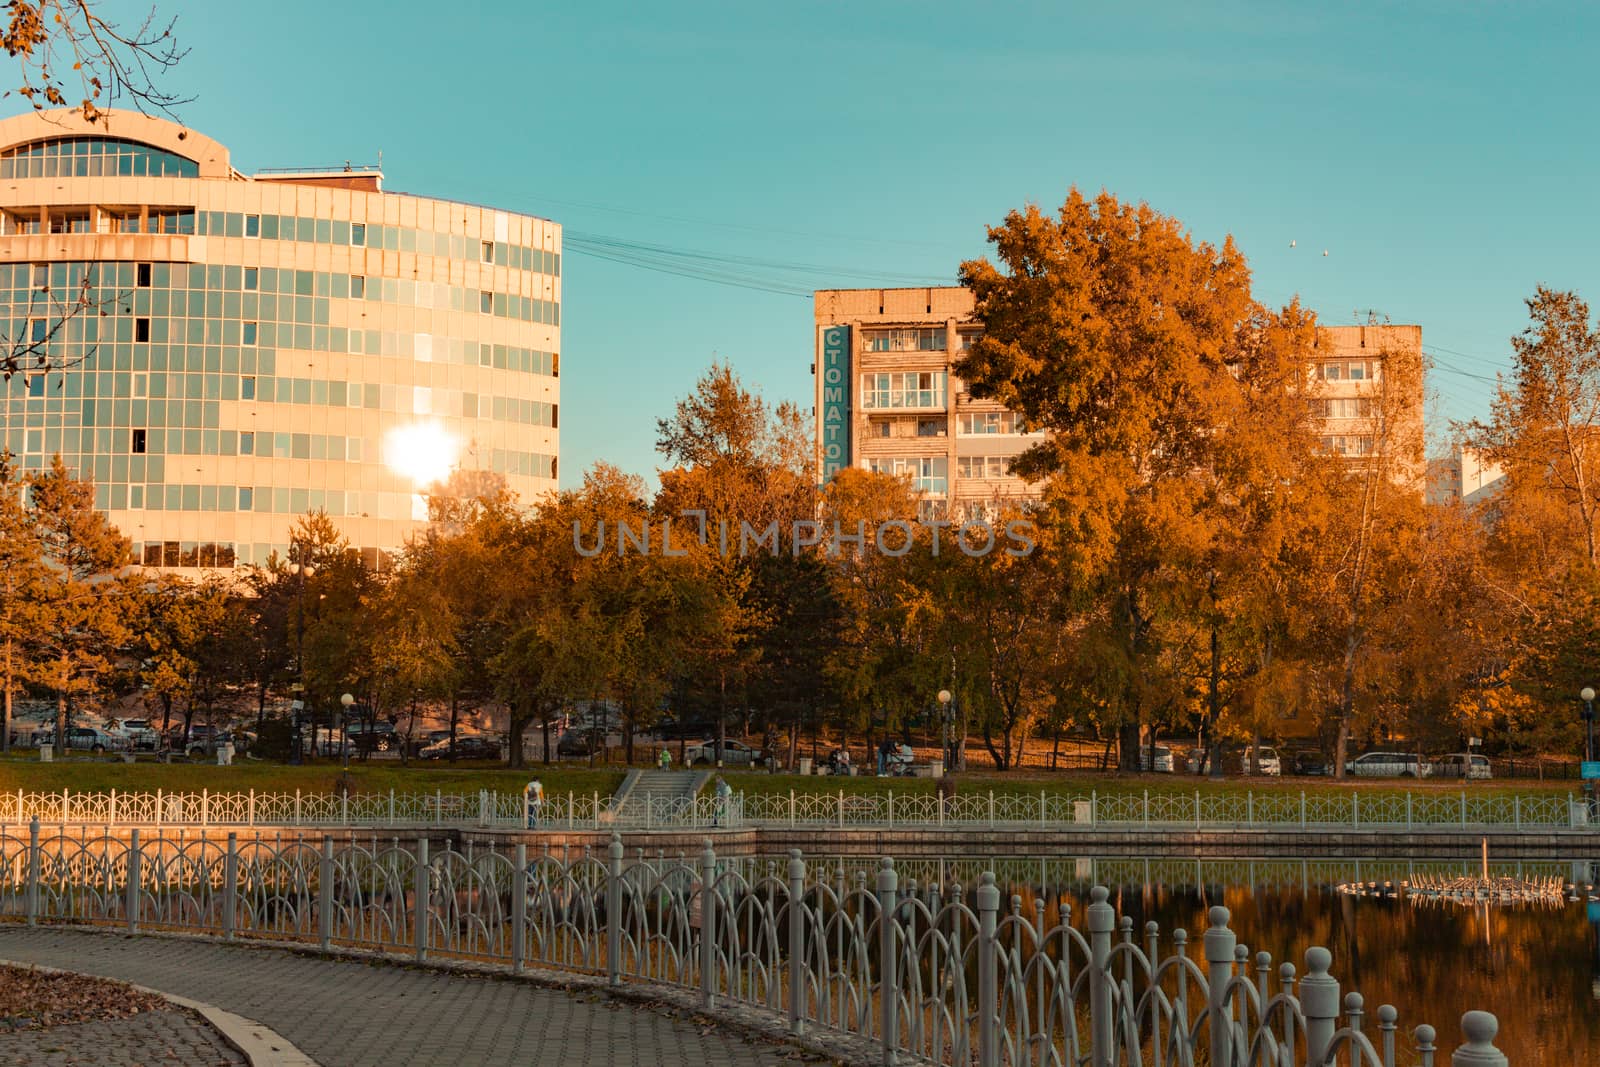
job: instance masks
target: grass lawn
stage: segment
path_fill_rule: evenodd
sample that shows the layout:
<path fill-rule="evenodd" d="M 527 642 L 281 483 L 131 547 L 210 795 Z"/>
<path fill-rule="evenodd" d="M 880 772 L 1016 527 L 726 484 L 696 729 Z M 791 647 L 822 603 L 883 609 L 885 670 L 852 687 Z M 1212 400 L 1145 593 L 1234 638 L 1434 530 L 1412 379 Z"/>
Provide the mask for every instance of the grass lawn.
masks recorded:
<path fill-rule="evenodd" d="M 1393 793 L 1458 792 L 1464 788 L 1474 794 L 1576 793 L 1575 781 L 1504 779 L 1463 783 L 1457 779 L 1354 779 L 1339 783 L 1326 778 L 1230 778 L 1220 782 L 1188 775 L 1022 771 L 1004 774 L 975 769 L 955 776 L 959 792 L 1036 796 L 1041 793 L 1070 796 L 1136 794 L 1167 795 L 1269 793 L 1343 794 L 1353 790 Z M 231 768 L 198 761 L 166 764 L 145 760 L 132 764 L 100 757 L 75 756 L 43 764 L 31 753 L 0 758 L 0 791 L 152 791 L 239 791 L 332 793 L 342 768 L 337 761 L 324 760 L 300 766 L 239 758 Z M 356 792 L 471 792 L 485 788 L 503 793 L 519 793 L 530 775 L 538 774 L 548 794 L 568 793 L 611 795 L 624 778 L 624 769 L 569 764 L 512 771 L 499 764 L 466 761 L 453 766 L 431 761 L 402 766 L 392 759 L 362 763 L 353 760 L 349 770 Z M 904 796 L 935 792 L 932 778 L 825 777 L 729 770 L 722 772 L 734 790 L 752 794 L 814 793 L 860 795 L 895 793 Z"/>
<path fill-rule="evenodd" d="M 337 761 L 320 761 L 300 766 L 238 758 L 230 768 L 209 763 L 176 761 L 170 765 L 148 760 L 126 765 L 121 760 L 79 756 L 41 764 L 31 752 L 26 756 L 0 757 L 0 791 L 122 791 L 237 791 L 331 793 L 342 768 Z M 402 767 L 397 760 L 367 762 L 352 761 L 349 771 L 356 792 L 430 792 L 464 793 L 487 789 L 503 793 L 519 793 L 531 775 L 539 775 L 547 794 L 598 791 L 602 797 L 613 793 L 625 774 L 619 769 L 535 765 L 515 772 L 495 763 L 464 762 L 454 765 L 430 761 Z"/>

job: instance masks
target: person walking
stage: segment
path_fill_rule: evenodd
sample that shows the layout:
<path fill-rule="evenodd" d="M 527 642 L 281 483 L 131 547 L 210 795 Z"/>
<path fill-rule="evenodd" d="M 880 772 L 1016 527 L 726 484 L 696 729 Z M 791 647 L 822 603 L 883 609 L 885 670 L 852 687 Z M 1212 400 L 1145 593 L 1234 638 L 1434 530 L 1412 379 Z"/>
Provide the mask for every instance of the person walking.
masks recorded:
<path fill-rule="evenodd" d="M 727 813 L 732 794 L 731 786 L 719 774 L 714 781 L 714 808 L 713 827 L 720 827 L 721 822 Z"/>
<path fill-rule="evenodd" d="M 671 759 L 670 750 L 664 745 L 658 755 L 658 769 L 662 771 L 670 771 L 671 767 Z"/>
<path fill-rule="evenodd" d="M 527 783 L 524 790 L 524 806 L 527 817 L 527 829 L 537 829 L 544 799 L 544 791 L 540 779 L 536 776 Z"/>

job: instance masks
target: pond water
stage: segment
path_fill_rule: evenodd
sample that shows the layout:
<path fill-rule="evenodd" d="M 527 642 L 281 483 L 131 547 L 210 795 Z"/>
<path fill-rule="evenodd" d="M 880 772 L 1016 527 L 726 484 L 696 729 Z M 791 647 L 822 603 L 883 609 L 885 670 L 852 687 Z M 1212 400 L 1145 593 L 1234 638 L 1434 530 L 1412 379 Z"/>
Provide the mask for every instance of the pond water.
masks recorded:
<path fill-rule="evenodd" d="M 1443 1064 L 1459 1042 L 1458 1017 L 1468 1009 L 1492 1010 L 1502 1022 L 1497 1044 L 1515 1067 L 1543 1067 L 1600 1062 L 1600 902 L 1564 896 L 1559 904 L 1462 905 L 1389 896 L 1356 896 L 1338 891 L 1340 883 L 1398 881 L 1422 872 L 1442 876 L 1479 874 L 1479 864 L 1457 861 L 1272 859 L 1159 860 L 999 857 L 988 859 L 915 860 L 898 863 L 902 883 L 973 886 L 982 870 L 995 870 L 999 884 L 1030 914 L 1041 899 L 1049 916 L 1065 900 L 1080 930 L 1091 885 L 1107 885 L 1119 913 L 1132 916 L 1139 931 L 1149 919 L 1160 923 L 1165 953 L 1173 929 L 1187 930 L 1196 956 L 1211 905 L 1228 906 L 1239 942 L 1304 970 L 1305 951 L 1316 944 L 1330 949 L 1341 988 L 1365 996 L 1369 1033 L 1376 1030 L 1375 1009 L 1386 1002 L 1399 1009 L 1402 1033 L 1425 1021 L 1437 1027 Z M 1600 866 L 1581 861 L 1490 864 L 1491 876 L 1552 877 L 1580 886 L 1593 885 Z M 812 860 L 814 873 L 852 881 L 875 867 L 869 860 Z"/>

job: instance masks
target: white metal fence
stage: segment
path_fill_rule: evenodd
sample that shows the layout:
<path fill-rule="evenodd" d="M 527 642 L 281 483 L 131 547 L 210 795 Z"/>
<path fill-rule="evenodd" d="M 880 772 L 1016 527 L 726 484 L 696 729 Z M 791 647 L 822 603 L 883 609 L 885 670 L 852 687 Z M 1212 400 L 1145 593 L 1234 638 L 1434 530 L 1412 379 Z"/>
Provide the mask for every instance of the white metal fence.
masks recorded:
<path fill-rule="evenodd" d="M 1503 827 L 1507 828 L 1588 826 L 1587 803 L 1572 794 L 1525 794 L 1483 793 L 1468 791 L 1381 792 L 1372 790 L 1315 793 L 1283 791 L 1210 793 L 1200 792 L 1127 792 L 1078 794 L 966 792 L 944 797 L 926 793 L 802 793 L 749 795 L 742 798 L 742 818 L 754 824 L 866 826 L 1038 826 L 1083 825 L 1218 828 Z"/>
<path fill-rule="evenodd" d="M 1230 793 L 1090 793 L 1081 795 L 966 792 L 943 798 L 929 793 L 848 793 L 736 794 L 722 802 L 712 795 L 688 799 L 636 796 L 621 803 L 598 793 L 553 795 L 530 811 L 521 796 L 484 790 L 468 793 L 173 792 L 0 792 L 0 825 L 20 825 L 30 821 L 115 826 L 463 827 L 512 828 L 535 823 L 542 829 L 687 828 L 746 825 L 917 828 L 1099 826 L 1121 828 L 1485 829 L 1559 828 L 1591 825 L 1588 803 L 1574 795 L 1481 793 L 1470 791 L 1312 793 L 1283 791 Z"/>
<path fill-rule="evenodd" d="M 0 832 L 0 919 L 111 925 L 131 931 L 169 931 L 363 948 L 416 958 L 472 959 L 522 970 L 529 965 L 602 975 L 612 984 L 653 983 L 695 991 L 704 1009 L 728 1002 L 764 1012 L 797 1034 L 812 1026 L 867 1042 L 885 1065 L 902 1058 L 955 1067 L 1158 1067 L 1202 1063 L 1215 1067 L 1394 1067 L 1398 1059 L 1434 1067 L 1436 1032 L 1430 1025 L 1402 1025 L 1396 1009 L 1381 1005 L 1371 1018 L 1359 993 L 1343 994 L 1325 948 L 1308 950 L 1304 975 L 1238 943 L 1227 908 L 1213 907 L 1201 942 L 1118 918 L 1103 887 L 1095 886 L 1081 929 L 1065 905 L 1048 917 L 1041 901 L 1029 912 L 1016 897 L 1006 909 L 992 872 L 972 887 L 905 882 L 888 858 L 869 877 L 816 879 L 798 851 L 776 866 L 719 860 L 709 845 L 694 859 L 627 857 L 615 837 L 605 856 L 495 851 L 431 851 L 427 839 L 371 845 L 197 839 L 159 834 L 91 837 L 48 831 L 35 822 L 23 833 Z M 1463 1044 L 1451 1062 L 1494 1067 L 1508 1063 L 1492 1044 L 1499 1025 L 1492 1015 L 1473 1011 L 1462 1018 Z"/>

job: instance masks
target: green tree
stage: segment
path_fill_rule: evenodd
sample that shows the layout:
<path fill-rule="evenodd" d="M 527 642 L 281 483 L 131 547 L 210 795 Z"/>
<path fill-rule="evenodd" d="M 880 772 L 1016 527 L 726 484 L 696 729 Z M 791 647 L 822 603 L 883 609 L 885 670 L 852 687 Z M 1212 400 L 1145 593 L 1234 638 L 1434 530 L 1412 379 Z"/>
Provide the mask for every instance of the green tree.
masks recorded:
<path fill-rule="evenodd" d="M 112 667 L 110 652 L 126 640 L 127 628 L 119 573 L 132 562 L 130 544 L 94 506 L 94 485 L 74 477 L 57 454 L 48 470 L 28 478 L 29 512 L 51 574 L 42 604 L 39 681 L 57 694 L 56 743 L 65 743 L 69 702 L 94 690 L 97 680 Z"/>
<path fill-rule="evenodd" d="M 1074 188 L 1054 219 L 1029 206 L 988 231 L 1000 265 L 983 258 L 962 264 L 961 279 L 972 291 L 985 332 L 955 368 L 977 396 L 999 400 L 1050 435 L 1018 458 L 1012 469 L 1026 477 L 1047 478 L 1046 506 L 1060 533 L 1062 580 L 1087 599 L 1105 688 L 1099 703 L 1118 725 L 1124 768 L 1136 768 L 1141 726 L 1172 715 L 1185 690 L 1182 622 L 1192 618 L 1195 577 L 1216 570 L 1216 510 L 1220 488 L 1245 481 L 1227 468 L 1247 461 L 1247 452 L 1228 444 L 1251 407 L 1242 375 L 1249 371 L 1262 313 L 1250 296 L 1248 269 L 1229 238 L 1220 248 L 1193 240 L 1178 222 L 1142 204 L 1124 204 L 1106 192 L 1091 201 Z"/>
<path fill-rule="evenodd" d="M 23 502 L 24 484 L 13 465 L 10 452 L 0 451 L 0 751 L 10 751 L 14 694 L 30 679 L 31 654 L 44 627 L 42 611 L 50 577 L 35 524 Z"/>

